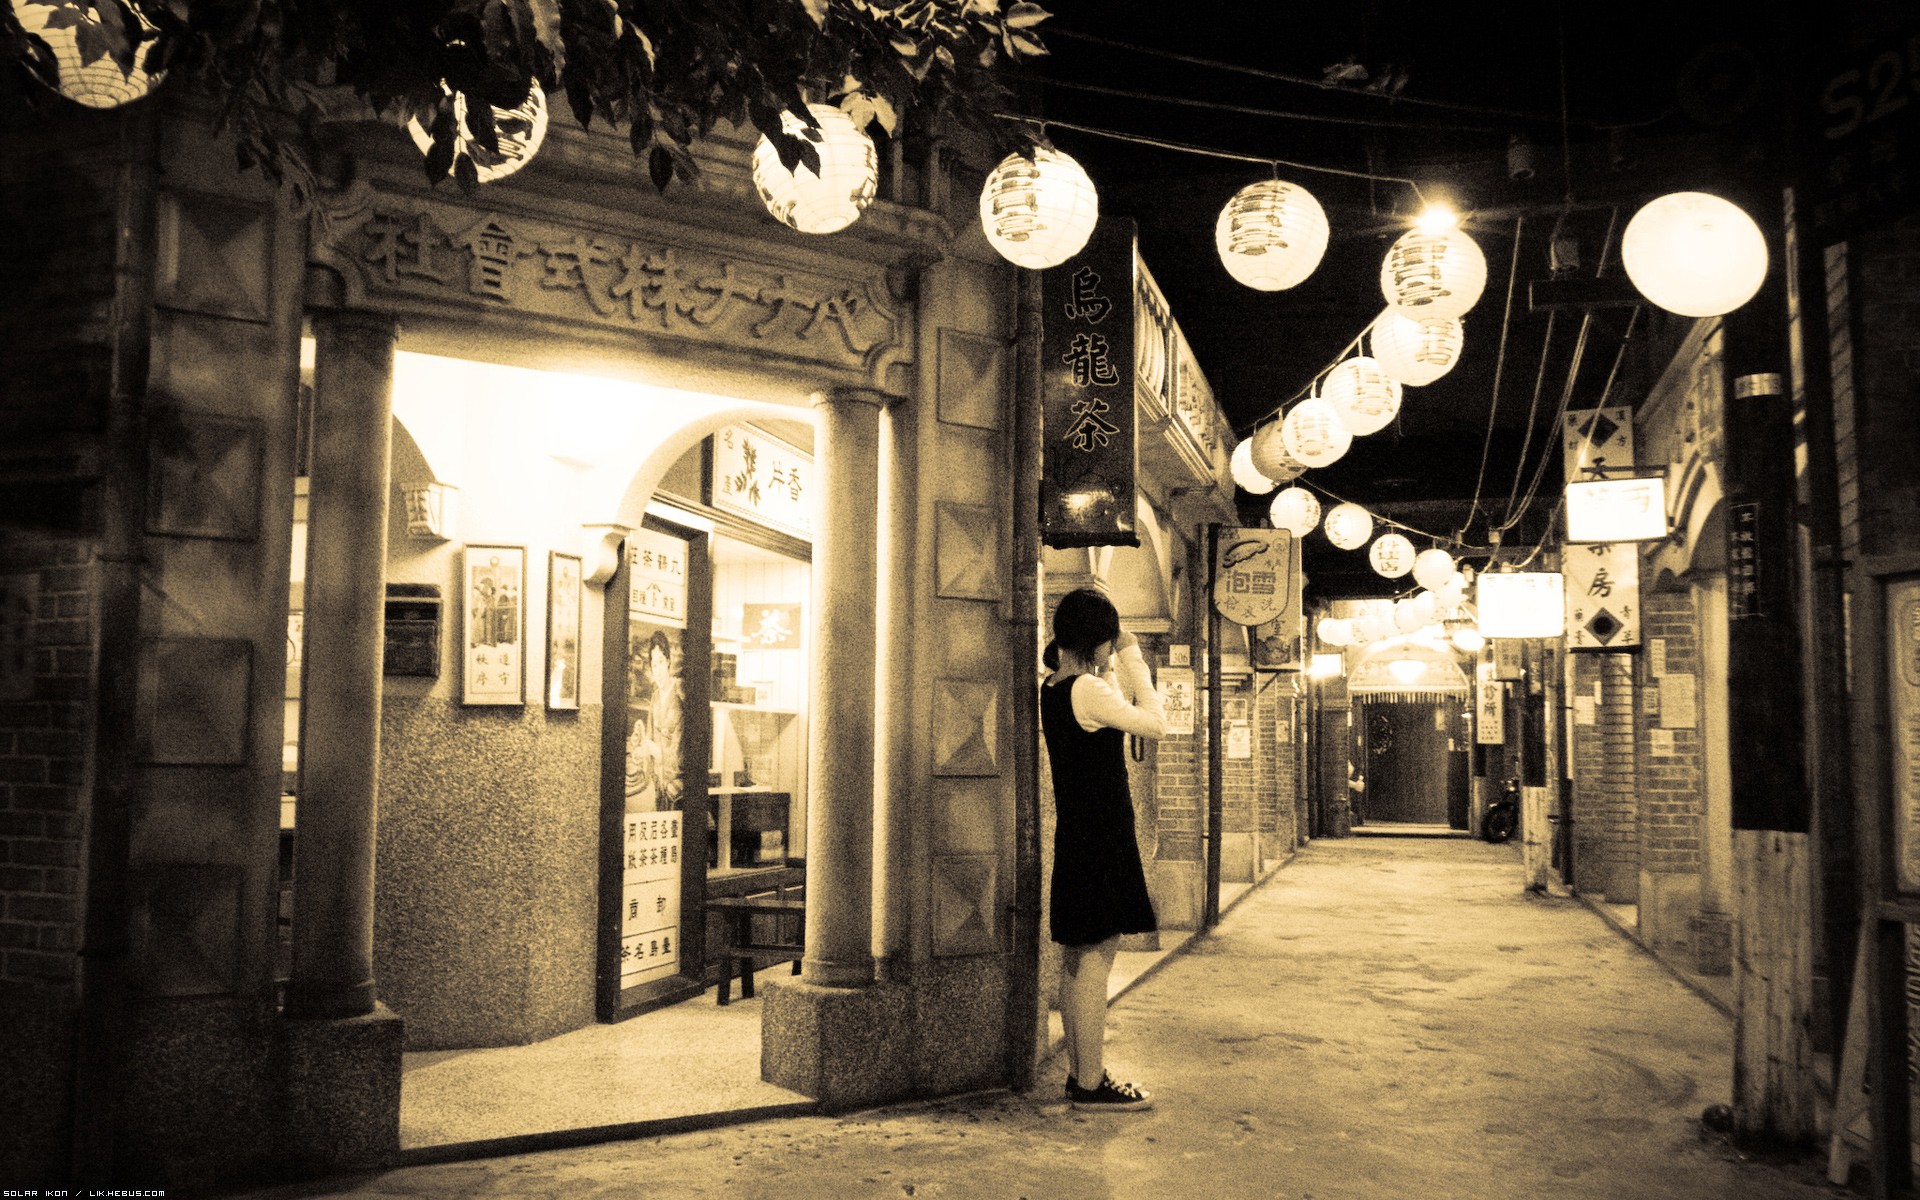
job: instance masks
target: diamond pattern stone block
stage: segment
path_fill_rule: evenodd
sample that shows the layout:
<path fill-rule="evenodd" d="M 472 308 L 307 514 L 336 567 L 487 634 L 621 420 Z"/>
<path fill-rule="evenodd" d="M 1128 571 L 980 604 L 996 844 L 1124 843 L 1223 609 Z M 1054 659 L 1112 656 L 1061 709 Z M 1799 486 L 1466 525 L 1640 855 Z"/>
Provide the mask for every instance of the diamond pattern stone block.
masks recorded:
<path fill-rule="evenodd" d="M 960 679 L 939 679 L 936 684 L 933 709 L 934 723 L 934 774 L 940 776 L 990 776 L 1000 774 L 998 758 L 998 687 L 994 682 Z"/>
<path fill-rule="evenodd" d="M 270 319 L 272 283 L 271 222 L 268 210 L 255 204 L 201 196 L 170 197 L 162 217 L 158 300 L 164 307 L 264 323 Z"/>
<path fill-rule="evenodd" d="M 154 534 L 248 541 L 257 535 L 262 460 L 262 439 L 258 422 L 195 414 L 173 412 L 157 414 L 149 435 L 150 477 L 147 531 Z"/>
<path fill-rule="evenodd" d="M 995 510 L 987 507 L 941 502 L 936 509 L 936 595 L 947 598 L 999 601 L 1002 596 L 1001 559 Z"/>
<path fill-rule="evenodd" d="M 135 717 L 136 751 L 141 762 L 170 765 L 242 765 L 248 758 L 252 642 L 241 639 L 197 638 L 157 638 L 145 640 L 140 649 L 137 707 Z"/>
<path fill-rule="evenodd" d="M 997 948 L 998 934 L 995 920 L 996 860 L 990 856 L 939 857 L 933 860 L 933 951 L 936 956 L 953 956 L 991 952 Z"/>
<path fill-rule="evenodd" d="M 129 978 L 142 993 L 163 996 L 213 995 L 234 992 L 238 987 L 241 940 L 239 923 L 242 870 L 234 866 L 181 864 L 134 868 L 129 873 Z"/>
<path fill-rule="evenodd" d="M 938 378 L 938 416 L 942 422 L 998 431 L 1003 425 L 1002 409 L 1006 392 L 1007 360 L 1005 348 L 1001 341 L 943 328 L 939 333 L 937 366 Z"/>

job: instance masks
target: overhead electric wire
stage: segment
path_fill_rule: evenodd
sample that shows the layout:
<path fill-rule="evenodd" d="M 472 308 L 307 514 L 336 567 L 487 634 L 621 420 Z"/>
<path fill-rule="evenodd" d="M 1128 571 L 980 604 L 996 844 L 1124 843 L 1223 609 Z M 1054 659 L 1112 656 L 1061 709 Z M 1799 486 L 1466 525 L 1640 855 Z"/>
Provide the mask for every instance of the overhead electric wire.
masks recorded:
<path fill-rule="evenodd" d="M 1254 77 L 1349 96 L 1360 96 L 1420 108 L 1437 108 L 1550 125 L 1555 121 L 1551 115 L 1448 100 L 1436 100 L 1387 92 L 1373 92 L 1316 79 L 1232 63 L 1137 44 L 1053 25 L 1046 30 L 1046 35 L 1129 52 L 1189 65 Z M 1581 125 L 1595 129 L 1615 129 L 1615 125 L 1600 125 L 1594 121 L 1582 121 Z"/>
<path fill-rule="evenodd" d="M 1497 535 L 1505 532 L 1511 525 L 1511 517 L 1525 471 L 1525 459 L 1530 449 L 1537 417 L 1539 399 L 1543 389 L 1547 364 L 1552 345 L 1558 311 L 1550 311 L 1540 353 L 1540 357 L 1536 372 L 1536 380 L 1524 425 L 1524 435 L 1516 462 L 1515 476 L 1507 500 L 1503 523 L 1495 525 L 1490 522 L 1490 531 Z"/>
<path fill-rule="evenodd" d="M 1462 521 L 1456 536 L 1456 541 L 1462 541 L 1477 512 L 1487 467 L 1499 401 L 1499 392 L 1505 361 L 1508 334 L 1511 327 L 1512 309 L 1521 241 L 1525 218 L 1524 212 L 1516 221 L 1513 247 L 1510 257 L 1510 270 L 1489 404 L 1486 436 L 1483 442 L 1483 452 L 1468 513 Z"/>
<path fill-rule="evenodd" d="M 1502 131 L 1486 126 L 1477 126 L 1388 121 L 1371 118 L 1302 113 L 1135 91 L 1044 77 L 1041 81 L 1045 86 L 1109 96 L 1248 115 L 1309 122 L 1432 132 L 1448 132 L 1496 134 Z"/>
<path fill-rule="evenodd" d="M 1408 177 L 1386 175 L 1299 162 L 1269 156 L 1226 151 L 1100 127 L 1016 113 L 998 112 L 993 115 L 1001 118 L 1040 126 L 1043 130 L 1055 127 L 1095 136 L 1156 148 L 1228 160 L 1276 167 L 1281 166 L 1333 175 L 1406 184 L 1424 204 L 1426 198 L 1417 181 Z"/>

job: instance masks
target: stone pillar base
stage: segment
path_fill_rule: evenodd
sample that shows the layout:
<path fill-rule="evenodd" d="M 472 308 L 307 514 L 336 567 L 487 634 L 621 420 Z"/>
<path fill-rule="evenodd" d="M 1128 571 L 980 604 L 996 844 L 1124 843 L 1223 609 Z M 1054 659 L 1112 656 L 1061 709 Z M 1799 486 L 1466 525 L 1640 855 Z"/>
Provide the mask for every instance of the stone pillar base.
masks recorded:
<path fill-rule="evenodd" d="M 1252 832 L 1238 832 L 1228 831 L 1221 835 L 1222 862 L 1221 877 L 1223 883 L 1232 882 L 1251 883 L 1257 878 L 1257 835 Z"/>
<path fill-rule="evenodd" d="M 404 1020 L 381 1004 L 370 1015 L 334 1020 L 284 1020 L 279 1027 L 285 1075 L 278 1133 L 280 1165 L 309 1173 L 331 1173 L 391 1166 L 398 1154 Z"/>
<path fill-rule="evenodd" d="M 1730 914 L 1702 910 L 1693 915 L 1690 920 L 1695 961 L 1695 969 L 1699 974 L 1709 976 L 1727 976 L 1731 974 L 1732 958 L 1733 920 Z"/>
<path fill-rule="evenodd" d="M 766 1082 L 815 1098 L 831 1109 L 853 1108 L 900 1099 L 913 1094 L 914 1056 L 912 990 L 905 985 L 881 982 L 858 988 L 827 987 L 786 979 L 763 984 L 762 1077 Z"/>

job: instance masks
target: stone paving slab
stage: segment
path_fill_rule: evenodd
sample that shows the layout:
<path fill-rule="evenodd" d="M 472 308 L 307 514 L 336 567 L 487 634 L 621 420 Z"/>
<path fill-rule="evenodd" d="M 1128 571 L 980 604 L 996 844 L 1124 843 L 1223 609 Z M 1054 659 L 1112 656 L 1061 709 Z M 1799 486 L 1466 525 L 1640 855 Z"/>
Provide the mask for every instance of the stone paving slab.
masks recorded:
<path fill-rule="evenodd" d="M 330 1197 L 390 1200 L 521 1197 L 586 1200 L 674 1197 L 859 1200 L 902 1197 L 1110 1200 L 1129 1197 L 1470 1200 L 1702 1200 L 1804 1200 L 1848 1195 L 1824 1183 L 1818 1154 L 1760 1160 L 1701 1130 L 1700 1111 L 1729 1098 L 1731 1031 L 1726 1019 L 1575 900 L 1523 892 L 1517 848 L 1462 840 L 1351 839 L 1315 842 L 1238 904 L 1211 936 L 1199 938 L 1115 1003 L 1110 1024 L 1109 1061 L 1157 1094 L 1154 1112 L 1089 1116 L 1071 1111 L 1060 1096 L 1065 1064 L 1050 1062 L 1034 1094 L 994 1093 L 833 1117 L 786 1118 L 721 1130 L 389 1172 L 247 1193 L 256 1200 Z"/>

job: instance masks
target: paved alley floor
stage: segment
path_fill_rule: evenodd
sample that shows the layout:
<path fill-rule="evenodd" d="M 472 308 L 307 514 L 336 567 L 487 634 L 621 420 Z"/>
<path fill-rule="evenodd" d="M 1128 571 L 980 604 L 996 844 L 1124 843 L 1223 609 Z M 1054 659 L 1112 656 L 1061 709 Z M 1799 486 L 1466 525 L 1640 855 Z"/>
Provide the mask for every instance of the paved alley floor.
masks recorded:
<path fill-rule="evenodd" d="M 1729 1100 L 1730 1026 L 1724 1017 L 1576 901 L 1523 893 L 1517 848 L 1456 839 L 1353 839 L 1315 842 L 1233 908 L 1220 925 L 1119 999 L 1111 1011 L 1108 1057 L 1117 1074 L 1154 1090 L 1158 1106 L 1147 1114 L 1075 1114 L 1061 1096 L 1064 1062 L 1048 1063 L 1033 1094 L 993 1093 L 843 1115 L 785 1118 L 718 1130 L 470 1162 L 425 1166 L 248 1193 L 263 1198 L 551 1198 L 557 1200 L 708 1197 L 738 1200 L 913 1198 L 1364 1200 L 1657 1200 L 1781 1200 L 1848 1195 L 1823 1183 L 1821 1158 L 1757 1162 L 1699 1129 L 1702 1109 Z M 633 1087 L 671 1087 L 669 1080 L 633 1080 Z"/>

